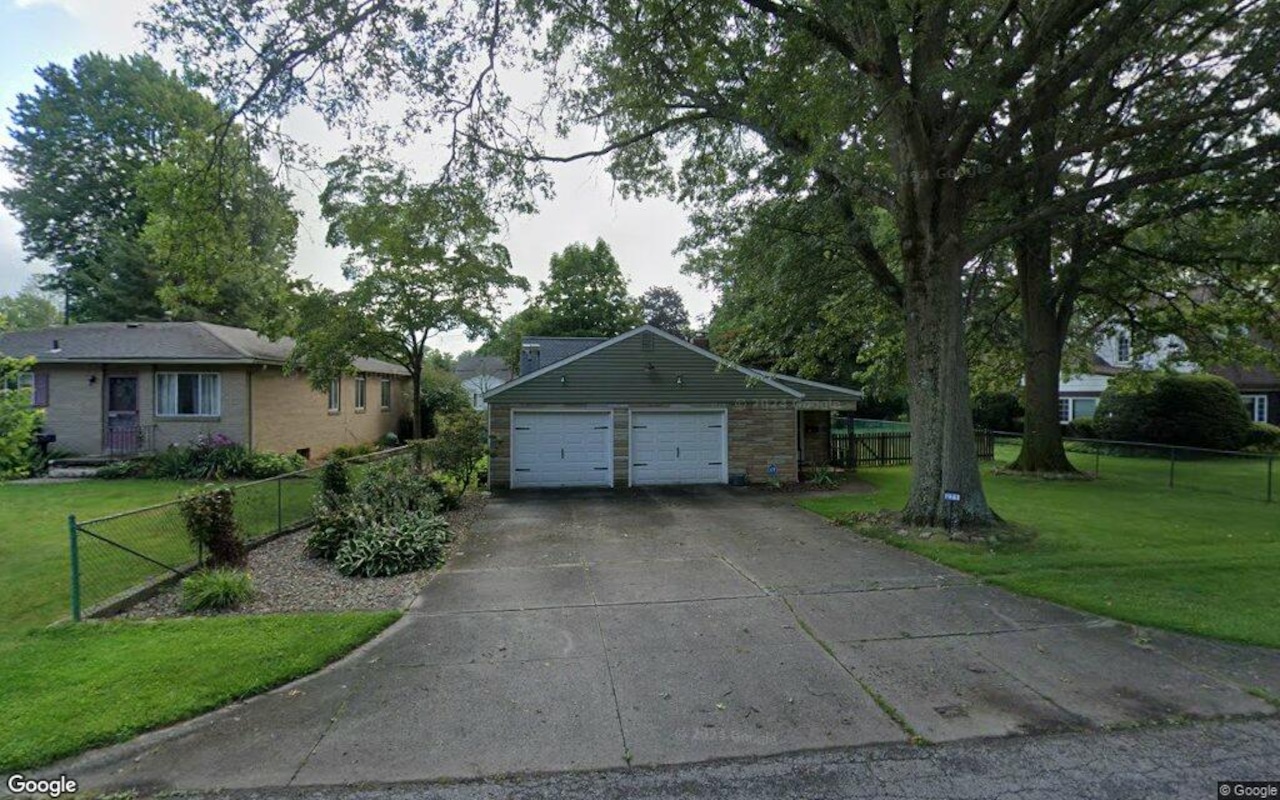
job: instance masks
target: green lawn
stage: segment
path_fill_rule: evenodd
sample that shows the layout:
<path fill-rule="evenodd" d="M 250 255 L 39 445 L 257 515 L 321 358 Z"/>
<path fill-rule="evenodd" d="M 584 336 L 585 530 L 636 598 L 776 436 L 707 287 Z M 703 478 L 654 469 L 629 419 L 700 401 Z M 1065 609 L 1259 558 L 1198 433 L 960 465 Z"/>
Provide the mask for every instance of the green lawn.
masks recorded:
<path fill-rule="evenodd" d="M 56 621 L 69 613 L 69 576 L 67 516 L 73 512 L 85 519 L 172 500 L 187 485 L 174 481 L 142 480 L 82 481 L 60 484 L 23 485 L 0 482 L 0 564 L 4 564 L 0 582 L 6 601 L 0 604 L 0 634 Z"/>
<path fill-rule="evenodd" d="M 27 768 L 96 745 L 122 740 L 146 729 L 180 720 L 311 672 L 368 639 L 398 617 L 398 613 L 325 614 L 196 618 L 161 622 L 98 622 L 41 629 L 69 614 L 68 513 L 84 520 L 169 501 L 191 484 L 151 480 L 89 481 L 36 485 L 0 484 L 0 655 L 0 769 Z M 192 557 L 175 510 L 168 508 L 90 527 L 151 555 L 179 563 Z M 287 521 L 305 515 L 310 506 L 311 481 L 286 481 L 278 495 L 273 483 L 246 489 L 237 500 L 238 515 L 247 533 L 255 536 L 274 530 L 278 507 Z M 81 551 L 89 599 L 99 599 L 158 572 L 144 562 L 82 536 Z"/>
<path fill-rule="evenodd" d="M 91 747 L 121 741 L 145 730 L 181 720 L 278 685 L 315 670 L 369 639 L 399 617 L 399 612 L 204 618 L 148 622 L 87 623 L 0 637 L 0 731 L 0 770 L 28 769 Z"/>
<path fill-rule="evenodd" d="M 1226 491 L 1257 476 L 1243 463 L 1200 462 L 1185 465 L 1189 472 L 1186 488 L 1169 489 L 1158 477 L 1158 466 L 1143 459 L 1102 458 L 1100 479 L 1092 481 L 1047 481 L 1004 475 L 986 475 L 984 484 L 991 504 L 1006 520 L 1033 529 L 1039 535 L 1030 543 L 995 547 L 961 544 L 941 539 L 906 538 L 881 531 L 867 532 L 1010 589 L 1131 622 L 1280 648 L 1280 503 L 1269 504 Z M 906 498 L 909 468 L 862 469 L 859 476 L 878 487 L 875 494 L 813 498 L 801 501 L 803 507 L 835 519 L 851 512 L 899 508 Z"/>

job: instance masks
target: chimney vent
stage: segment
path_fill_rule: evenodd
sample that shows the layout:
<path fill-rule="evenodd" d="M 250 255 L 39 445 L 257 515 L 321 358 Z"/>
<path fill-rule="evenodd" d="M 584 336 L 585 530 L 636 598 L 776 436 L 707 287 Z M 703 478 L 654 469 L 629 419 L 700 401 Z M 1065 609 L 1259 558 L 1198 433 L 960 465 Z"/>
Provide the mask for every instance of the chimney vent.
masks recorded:
<path fill-rule="evenodd" d="M 532 373 L 540 368 L 540 345 L 532 343 L 526 343 L 522 345 L 519 364 L 519 374 L 523 376 Z"/>

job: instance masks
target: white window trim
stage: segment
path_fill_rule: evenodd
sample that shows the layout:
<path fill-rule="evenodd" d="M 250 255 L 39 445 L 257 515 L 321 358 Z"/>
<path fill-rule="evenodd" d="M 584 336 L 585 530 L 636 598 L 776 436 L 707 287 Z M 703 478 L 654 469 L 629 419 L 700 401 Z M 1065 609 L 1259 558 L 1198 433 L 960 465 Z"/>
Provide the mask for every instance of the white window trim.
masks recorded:
<path fill-rule="evenodd" d="M 367 410 L 367 378 L 363 375 L 359 375 L 355 377 L 354 404 L 354 410 L 358 412 L 362 412 Z"/>
<path fill-rule="evenodd" d="M 1059 422 L 1064 425 L 1074 422 L 1078 417 L 1076 410 L 1076 403 L 1082 401 L 1093 401 L 1096 403 L 1099 398 L 1095 397 L 1059 397 Z M 1063 403 L 1066 403 L 1067 416 L 1064 420 L 1061 413 Z"/>
<path fill-rule="evenodd" d="M 328 412 L 332 414 L 336 414 L 341 412 L 341 377 L 331 379 L 328 389 L 327 400 Z"/>
<path fill-rule="evenodd" d="M 1268 403 L 1269 399 L 1266 394 L 1244 394 L 1242 397 L 1250 416 L 1251 422 L 1267 422 L 1269 413 Z"/>
<path fill-rule="evenodd" d="M 1133 343 L 1131 334 L 1127 331 L 1121 331 L 1116 334 L 1116 361 L 1117 365 L 1127 365 L 1133 363 Z M 1127 356 L 1121 356 L 1121 342 L 1124 341 L 1129 352 Z"/>
<path fill-rule="evenodd" d="M 158 371 L 154 373 L 153 386 L 155 417 L 166 419 L 215 419 L 221 417 L 222 374 L 218 372 L 168 371 Z M 203 378 L 214 377 L 216 389 L 213 395 L 212 411 L 205 413 L 184 413 L 178 410 L 178 380 L 179 376 L 197 376 L 197 393 L 203 383 Z M 172 411 L 162 411 L 161 392 L 161 378 L 172 377 Z M 197 408 L 203 404 L 198 394 L 196 402 Z"/>

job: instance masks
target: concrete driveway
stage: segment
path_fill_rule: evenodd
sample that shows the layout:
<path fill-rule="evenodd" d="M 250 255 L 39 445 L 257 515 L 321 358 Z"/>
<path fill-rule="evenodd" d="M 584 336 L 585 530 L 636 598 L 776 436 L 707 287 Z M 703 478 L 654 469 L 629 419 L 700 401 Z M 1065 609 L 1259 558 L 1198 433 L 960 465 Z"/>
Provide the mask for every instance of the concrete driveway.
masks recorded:
<path fill-rule="evenodd" d="M 93 787 L 196 788 L 375 783 L 663 764 L 921 739 L 937 741 L 1113 727 L 1175 719 L 1271 714 L 1274 708 L 1247 690 L 1261 688 L 1280 696 L 1280 653 L 1144 631 L 976 584 L 969 577 L 841 529 L 792 506 L 786 496 L 723 488 L 658 491 L 518 493 L 492 500 L 462 549 L 388 633 L 317 676 L 210 715 L 58 767 Z"/>

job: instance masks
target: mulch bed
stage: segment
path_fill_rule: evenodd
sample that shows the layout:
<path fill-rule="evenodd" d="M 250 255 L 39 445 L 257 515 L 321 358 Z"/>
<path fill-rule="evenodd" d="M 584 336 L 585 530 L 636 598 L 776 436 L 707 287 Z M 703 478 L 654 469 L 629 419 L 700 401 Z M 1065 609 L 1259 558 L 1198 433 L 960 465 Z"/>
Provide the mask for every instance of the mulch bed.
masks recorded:
<path fill-rule="evenodd" d="M 350 578 L 339 574 L 331 562 L 310 557 L 306 554 L 305 543 L 310 531 L 304 530 L 278 538 L 249 552 L 247 570 L 252 577 L 255 593 L 250 601 L 234 611 L 221 613 L 259 614 L 325 611 L 404 609 L 430 578 L 435 570 L 424 570 L 386 578 Z M 180 590 L 175 586 L 122 612 L 118 617 L 134 619 L 186 616 L 179 608 Z M 454 535 L 450 548 L 450 555 L 464 540 L 471 526 L 481 513 L 487 500 L 487 495 L 467 494 L 461 507 L 445 514 Z"/>

